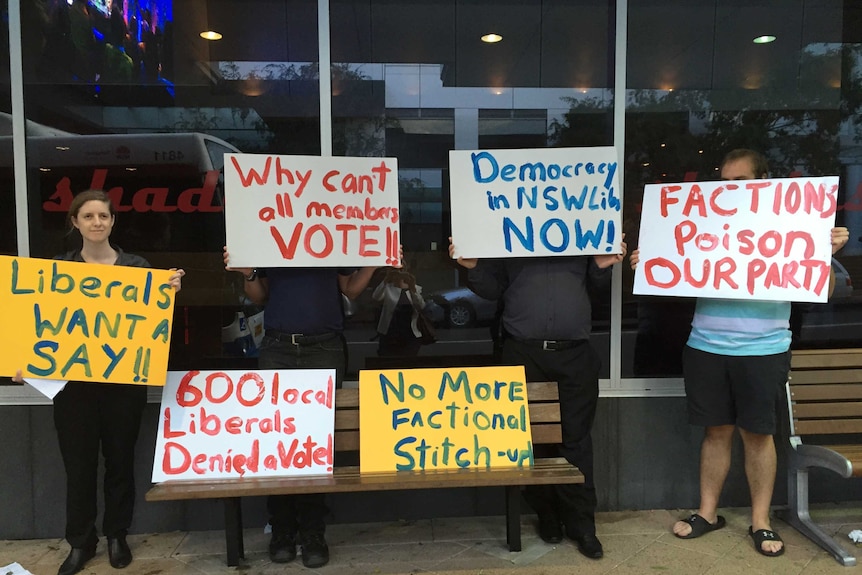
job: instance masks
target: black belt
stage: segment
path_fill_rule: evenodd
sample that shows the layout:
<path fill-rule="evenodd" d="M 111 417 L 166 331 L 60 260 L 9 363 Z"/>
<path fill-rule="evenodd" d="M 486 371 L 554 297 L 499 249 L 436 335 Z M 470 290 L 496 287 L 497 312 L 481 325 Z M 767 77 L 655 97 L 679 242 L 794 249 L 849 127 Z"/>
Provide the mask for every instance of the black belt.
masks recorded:
<path fill-rule="evenodd" d="M 557 351 L 574 348 L 587 342 L 589 340 L 548 340 L 526 339 L 516 339 L 515 341 L 525 346 L 537 348 L 547 351 Z"/>
<path fill-rule="evenodd" d="M 267 328 L 264 335 L 270 337 L 278 341 L 282 341 L 289 342 L 294 345 L 309 345 L 329 340 L 338 336 L 338 332 L 330 332 L 314 335 L 282 332 L 278 330 Z"/>

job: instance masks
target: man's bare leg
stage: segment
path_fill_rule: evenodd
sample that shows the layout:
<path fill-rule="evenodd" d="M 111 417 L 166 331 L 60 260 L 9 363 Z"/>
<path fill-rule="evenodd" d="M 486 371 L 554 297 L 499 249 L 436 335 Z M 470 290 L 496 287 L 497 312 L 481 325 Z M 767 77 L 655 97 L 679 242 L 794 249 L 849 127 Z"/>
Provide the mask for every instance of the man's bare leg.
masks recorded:
<path fill-rule="evenodd" d="M 772 435 L 756 434 L 740 429 L 740 434 L 744 445 L 745 463 L 745 470 L 751 495 L 752 513 L 752 530 L 766 529 L 771 530 L 769 512 L 776 474 L 777 460 L 773 437 Z M 779 541 L 764 541 L 761 548 L 768 553 L 775 553 L 783 547 L 783 543 Z"/>
<path fill-rule="evenodd" d="M 730 466 L 734 425 L 706 427 L 701 449 L 700 466 L 700 506 L 697 513 L 710 523 L 715 523 L 717 519 L 717 510 L 719 498 Z M 692 531 L 692 526 L 684 521 L 677 521 L 673 527 L 673 533 L 683 538 Z"/>

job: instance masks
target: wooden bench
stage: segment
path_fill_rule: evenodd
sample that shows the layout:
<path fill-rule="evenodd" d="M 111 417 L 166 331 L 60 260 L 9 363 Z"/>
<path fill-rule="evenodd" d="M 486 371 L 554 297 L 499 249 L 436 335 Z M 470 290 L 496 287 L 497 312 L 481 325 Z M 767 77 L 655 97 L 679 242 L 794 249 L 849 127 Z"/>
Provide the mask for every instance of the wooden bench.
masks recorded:
<path fill-rule="evenodd" d="M 584 482 L 583 474 L 563 458 L 535 458 L 533 467 L 528 469 L 488 469 L 441 470 L 376 474 L 360 474 L 358 466 L 338 466 L 338 456 L 332 476 L 169 481 L 154 485 L 146 494 L 146 501 L 209 499 L 223 499 L 228 566 L 236 566 L 244 556 L 241 509 L 241 497 L 283 494 L 331 493 L 465 487 L 504 486 L 505 492 L 507 545 L 511 551 L 521 551 L 520 514 L 520 486 Z M 528 403 L 533 446 L 561 443 L 560 410 L 556 382 L 528 383 Z M 335 430 L 334 445 L 336 453 L 353 452 L 354 458 L 359 449 L 359 390 L 354 388 L 336 390 Z"/>
<path fill-rule="evenodd" d="M 835 539 L 812 520 L 809 514 L 809 468 L 816 467 L 832 470 L 843 478 L 862 477 L 862 446 L 858 443 L 862 430 L 862 349 L 793 350 L 790 376 L 787 386 L 789 426 L 788 473 L 788 510 L 779 512 L 779 516 L 830 553 L 845 566 L 856 565 L 856 558 L 848 553 Z M 803 443 L 803 437 L 816 443 Z"/>

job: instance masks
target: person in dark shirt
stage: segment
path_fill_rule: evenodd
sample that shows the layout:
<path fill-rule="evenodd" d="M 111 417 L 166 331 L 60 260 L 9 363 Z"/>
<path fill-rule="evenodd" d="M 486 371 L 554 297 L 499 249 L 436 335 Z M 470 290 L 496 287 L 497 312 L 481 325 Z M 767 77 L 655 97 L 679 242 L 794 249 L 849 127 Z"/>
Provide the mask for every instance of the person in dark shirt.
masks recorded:
<path fill-rule="evenodd" d="M 135 496 L 134 473 L 134 452 L 147 395 L 145 385 L 109 384 L 69 381 L 54 399 L 54 420 L 66 474 L 66 519 L 65 536 L 72 549 L 58 570 L 58 575 L 74 575 L 95 555 L 98 539 L 95 524 L 97 512 L 97 479 L 100 449 L 104 460 L 104 499 L 103 532 L 108 541 L 109 562 L 113 568 L 124 568 L 132 562 L 132 554 L 125 538 L 132 521 Z M 98 264 L 150 268 L 150 264 L 142 257 L 126 253 L 108 241 L 115 222 L 116 211 L 106 192 L 84 191 L 73 198 L 68 213 L 69 226 L 81 234 L 83 247 L 58 256 L 54 259 Z M 177 293 L 181 288 L 182 270 L 175 270 L 169 281 Z M 23 383 L 23 373 L 19 370 L 12 381 Z"/>
<path fill-rule="evenodd" d="M 245 293 L 254 304 L 264 305 L 264 337 L 259 348 L 259 369 L 295 369 L 332 368 L 336 369 L 336 386 L 341 386 L 346 368 L 346 343 L 343 336 L 343 314 L 341 304 L 341 293 L 353 300 L 366 288 L 376 268 L 368 267 L 357 269 L 313 268 L 271 268 L 258 270 L 250 268 L 230 268 L 229 253 L 224 247 L 224 262 L 227 270 L 243 273 Z M 272 533 L 269 549 L 270 560 L 277 563 L 286 563 L 296 559 L 297 543 L 301 545 L 303 565 L 312 568 L 323 567 L 329 560 L 329 549 L 324 537 L 326 508 L 324 494 L 268 496 L 267 505 Z"/>
<path fill-rule="evenodd" d="M 503 299 L 501 319 L 503 338 L 501 360 L 504 365 L 524 365 L 527 381 L 558 381 L 562 434 L 561 454 L 585 475 L 584 485 L 535 486 L 525 490 L 524 496 L 538 514 L 540 535 L 547 543 L 560 543 L 564 533 L 576 542 L 581 553 L 596 560 L 603 556 L 603 548 L 595 533 L 595 510 L 597 502 L 594 483 L 591 429 L 595 416 L 598 397 L 598 383 L 601 361 L 589 342 L 592 321 L 591 316 L 590 288 L 608 287 L 611 276 L 611 266 L 622 261 L 626 253 L 626 244 L 622 240 L 619 254 L 590 256 L 523 258 L 484 260 L 458 258 L 458 263 L 468 269 L 468 285 L 478 295 L 486 299 Z M 455 250 L 450 237 L 450 256 L 454 256 Z"/>

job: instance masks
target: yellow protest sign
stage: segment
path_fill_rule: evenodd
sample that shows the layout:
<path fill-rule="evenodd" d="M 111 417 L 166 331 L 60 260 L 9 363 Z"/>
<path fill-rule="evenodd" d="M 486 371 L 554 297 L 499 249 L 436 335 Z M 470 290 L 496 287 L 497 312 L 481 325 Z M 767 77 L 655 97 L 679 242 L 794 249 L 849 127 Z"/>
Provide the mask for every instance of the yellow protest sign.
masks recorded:
<path fill-rule="evenodd" d="M 33 378 L 161 385 L 165 382 L 175 294 L 168 282 L 172 271 L 19 257 L 0 256 L 0 349 L 0 375 L 12 376 L 20 368 L 25 378 Z"/>
<path fill-rule="evenodd" d="M 418 471 L 437 469 L 531 467 L 533 460 L 531 435 L 524 370 L 523 366 L 509 367 L 491 367 L 360 371 L 360 472 L 365 473 L 409 470 Z"/>

